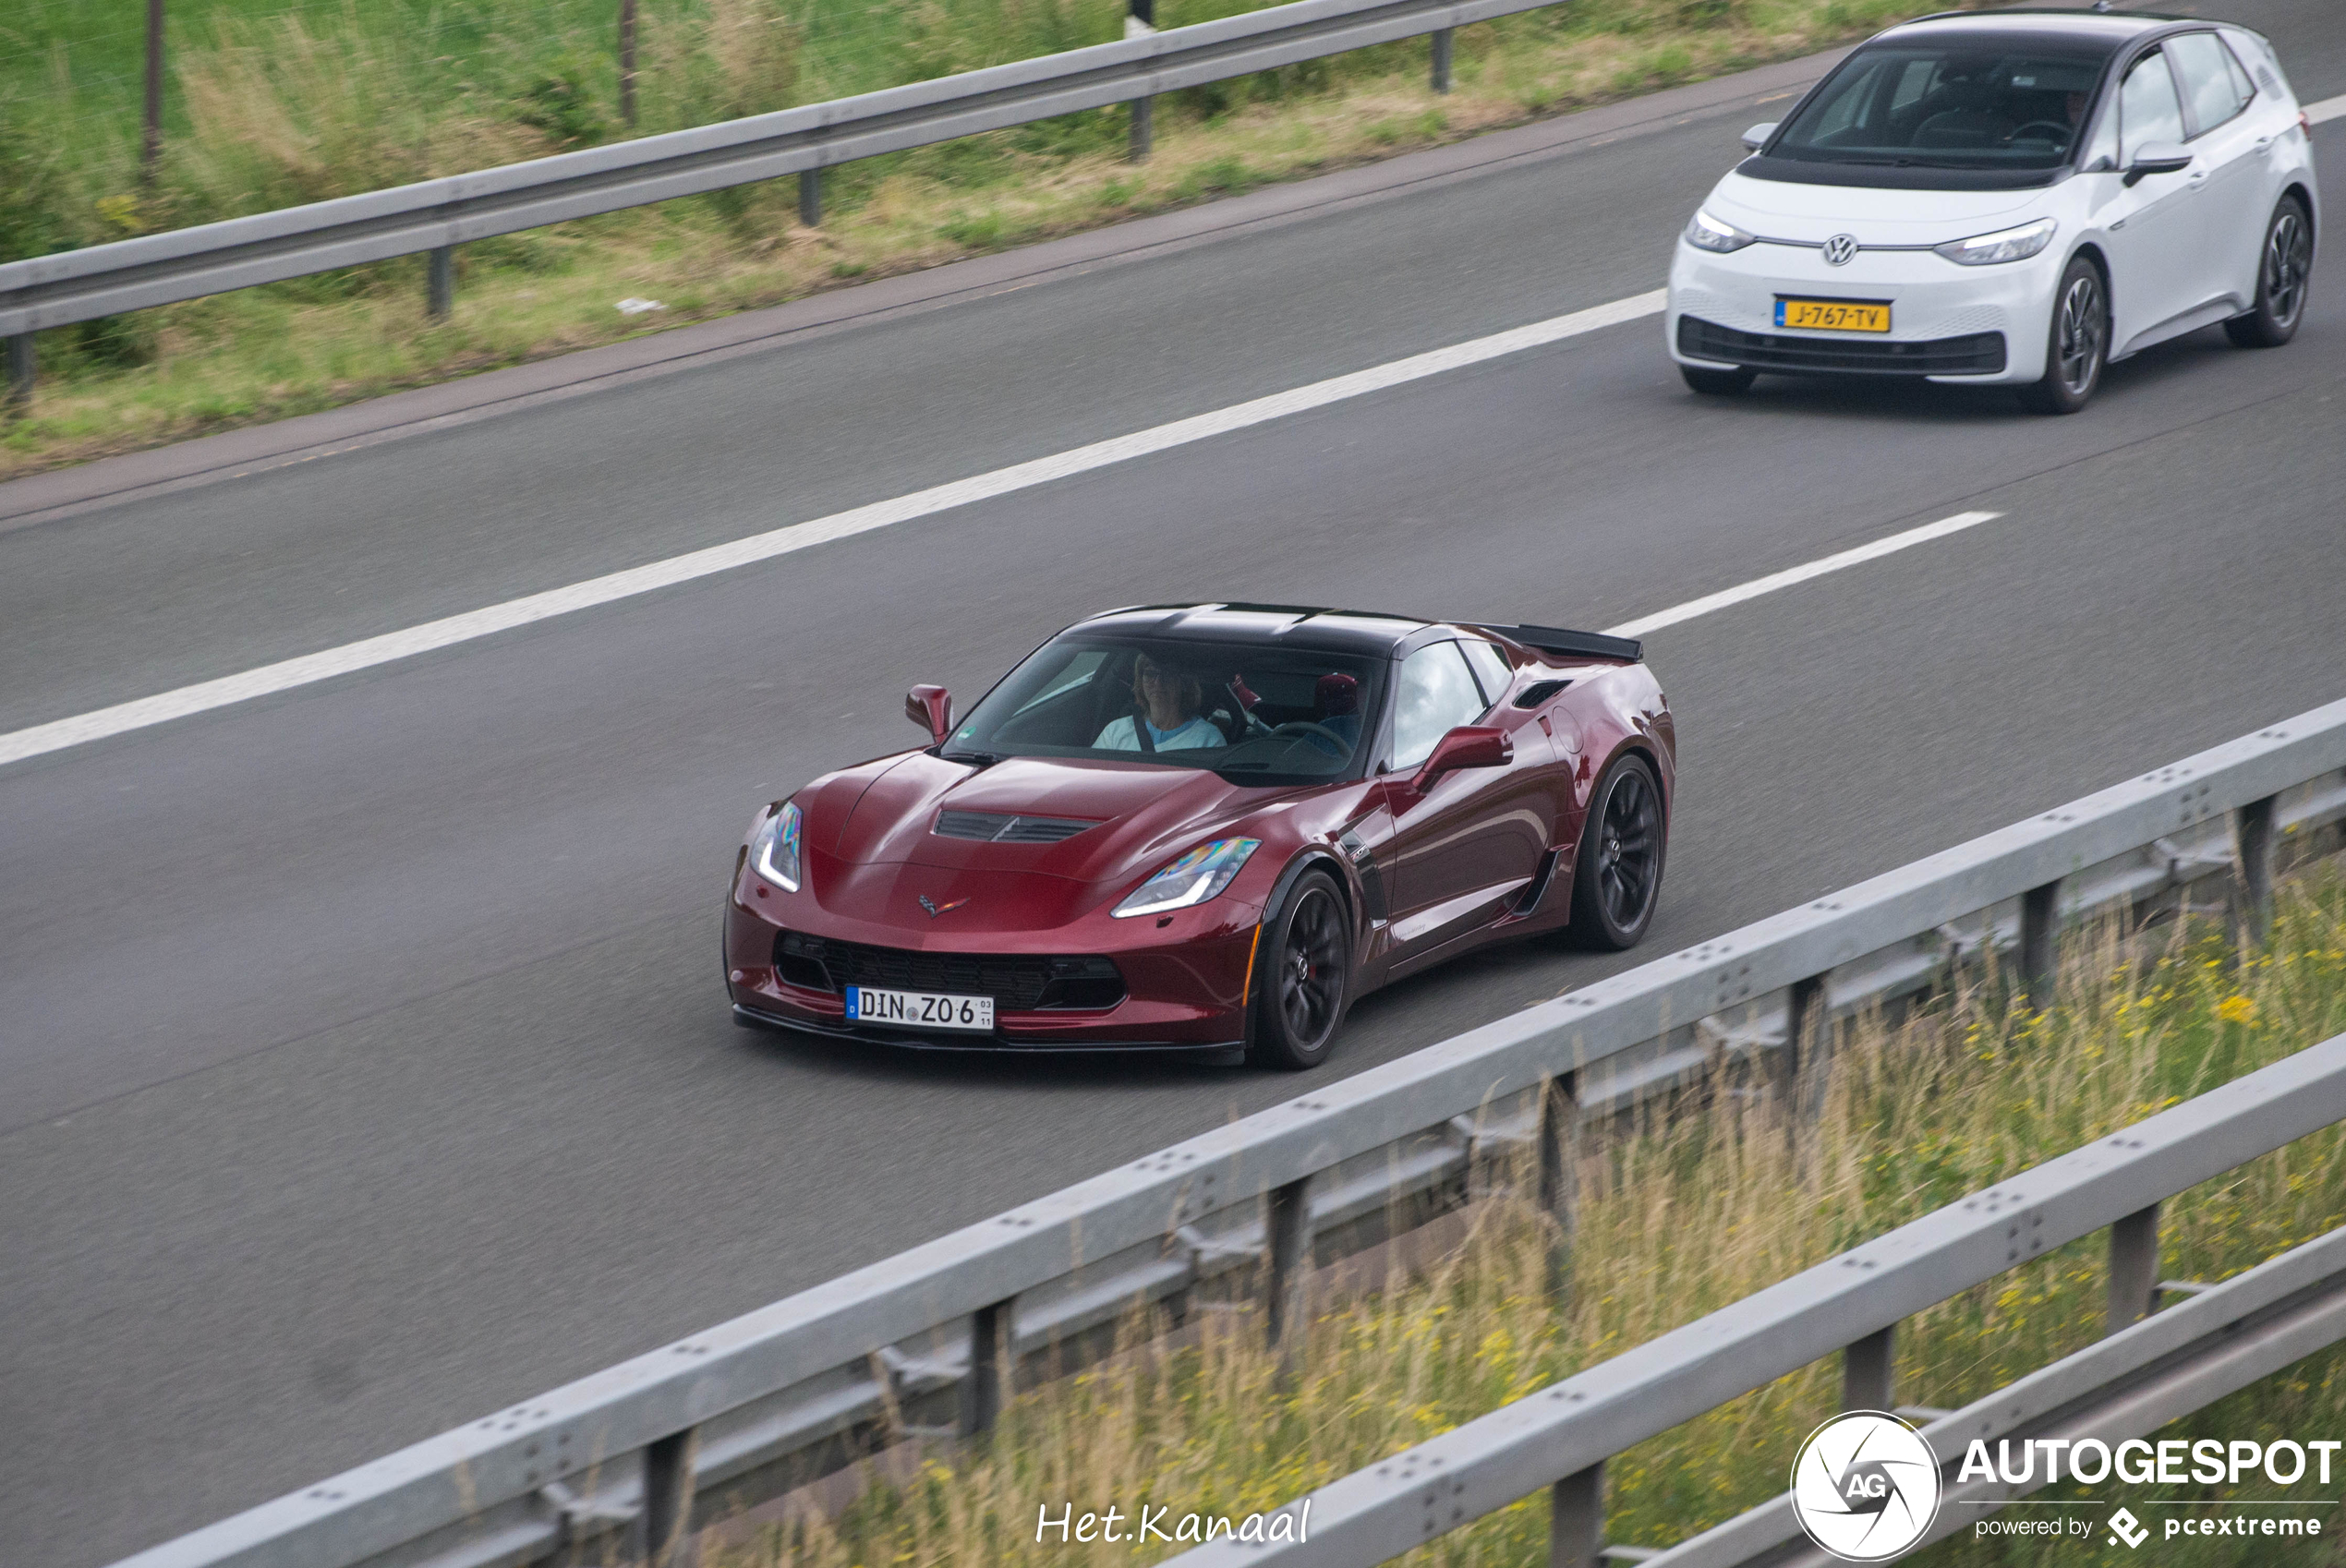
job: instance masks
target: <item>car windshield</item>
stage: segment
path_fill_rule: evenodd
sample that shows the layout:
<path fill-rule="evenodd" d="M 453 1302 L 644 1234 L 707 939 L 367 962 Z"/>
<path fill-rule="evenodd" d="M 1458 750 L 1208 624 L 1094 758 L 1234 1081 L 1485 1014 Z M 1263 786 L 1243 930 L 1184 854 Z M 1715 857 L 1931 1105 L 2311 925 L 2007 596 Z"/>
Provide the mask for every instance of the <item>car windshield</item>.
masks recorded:
<path fill-rule="evenodd" d="M 2084 49 L 1982 46 L 1953 42 L 1885 44 L 1854 54 L 1799 111 L 1767 149 L 1767 157 L 1811 163 L 1968 170 L 2049 170 L 2065 162 L 2089 115 L 2107 55 Z"/>
<path fill-rule="evenodd" d="M 957 726 L 942 754 L 982 761 L 1018 756 L 1091 758 L 1210 770 L 1239 783 L 1287 784 L 1336 778 L 1351 770 L 1382 686 L 1384 660 L 1300 647 L 1179 642 L 1075 633 L 1055 640 L 1023 661 Z"/>

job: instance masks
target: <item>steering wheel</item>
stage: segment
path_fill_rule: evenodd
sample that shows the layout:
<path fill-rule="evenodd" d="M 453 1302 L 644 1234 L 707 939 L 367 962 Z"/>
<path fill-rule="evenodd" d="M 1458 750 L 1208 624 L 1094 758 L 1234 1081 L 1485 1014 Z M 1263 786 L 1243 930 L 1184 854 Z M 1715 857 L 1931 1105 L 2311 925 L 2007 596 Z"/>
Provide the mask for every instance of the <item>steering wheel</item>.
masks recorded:
<path fill-rule="evenodd" d="M 1315 735 L 1325 739 L 1336 746 L 1337 756 L 1348 756 L 1355 744 L 1325 726 L 1312 721 L 1288 721 L 1268 731 L 1270 738 L 1288 736 L 1292 732 L 1297 739 L 1309 739 Z"/>
<path fill-rule="evenodd" d="M 2073 135 L 2073 127 L 2064 122 L 2040 120 L 2024 123 L 2001 139 L 2007 143 L 2024 139 L 2028 132 L 2040 130 L 2050 133 L 2046 139 L 2064 146 Z"/>

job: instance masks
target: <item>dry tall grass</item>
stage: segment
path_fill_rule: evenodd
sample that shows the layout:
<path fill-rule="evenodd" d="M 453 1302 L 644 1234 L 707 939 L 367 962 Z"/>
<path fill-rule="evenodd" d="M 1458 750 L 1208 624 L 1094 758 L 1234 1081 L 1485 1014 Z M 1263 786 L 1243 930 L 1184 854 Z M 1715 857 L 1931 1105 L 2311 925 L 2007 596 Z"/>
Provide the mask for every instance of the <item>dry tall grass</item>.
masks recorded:
<path fill-rule="evenodd" d="M 1794 1140 L 1768 1100 L 1723 1096 L 1706 1110 L 1647 1122 L 1581 1160 L 1575 1296 L 1560 1311 L 1544 1296 L 1547 1222 L 1504 1188 L 1478 1208 L 1468 1245 L 1418 1282 L 1331 1310 L 1312 1324 L 1300 1374 L 1284 1384 L 1251 1312 L 1212 1316 L 1177 1343 L 1131 1333 L 1126 1353 L 1091 1371 L 1022 1394 L 983 1446 L 926 1462 L 908 1485 L 876 1485 L 836 1520 L 805 1511 L 711 1550 L 707 1568 L 898 1563 L 978 1568 L 1035 1553 L 1038 1510 L 1121 1508 L 1127 1531 L 1139 1503 L 1240 1520 L 1639 1344 L 1925 1212 L 2346 1028 L 2346 886 L 2334 877 L 2288 895 L 2271 949 L 2235 970 L 2208 935 L 2141 964 L 2110 935 L 2070 957 L 2058 1007 L 2041 1016 L 2003 1009 L 1984 985 L 1897 1028 L 1866 1024 L 1844 1038 L 1820 1126 Z M 1799 1438 L 1833 1407 L 1838 1371 L 1827 1361 L 1631 1450 L 1610 1466 L 1611 1539 L 1666 1545 L 1779 1491 Z M 2099 1333 L 2104 1251 L 2096 1236 L 1989 1283 L 1901 1325 L 1897 1397 L 1952 1408 L 2088 1343 Z M 2346 1221 L 2346 1166 L 2334 1128 L 2183 1196 L 2165 1212 L 2167 1276 L 2219 1279 Z M 2267 1382 L 2220 1414 L 2229 1437 L 2282 1419 L 2328 1431 L 2346 1411 L 2327 1355 Z M 1458 1565 L 1544 1562 L 1545 1502 L 1536 1497 L 1418 1552 L 1410 1561 Z M 1060 1545 L 1053 1533 L 1049 1560 L 1067 1564 L 1147 1562 L 1175 1550 L 1156 1541 Z M 1941 1558 L 2018 1563 L 2028 1546 L 1950 1543 Z M 2178 1558 L 2174 1542 L 2161 1562 L 2230 1562 L 2212 1543 Z"/>

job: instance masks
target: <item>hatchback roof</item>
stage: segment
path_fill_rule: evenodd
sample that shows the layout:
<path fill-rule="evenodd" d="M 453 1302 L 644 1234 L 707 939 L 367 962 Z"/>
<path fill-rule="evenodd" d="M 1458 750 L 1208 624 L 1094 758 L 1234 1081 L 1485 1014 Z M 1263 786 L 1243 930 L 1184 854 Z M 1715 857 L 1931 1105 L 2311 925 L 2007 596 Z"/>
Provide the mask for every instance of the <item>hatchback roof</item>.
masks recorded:
<path fill-rule="evenodd" d="M 1943 12 L 1923 17 L 1890 29 L 1877 38 L 1904 37 L 1917 32 L 1958 34 L 1975 32 L 2058 38 L 2112 47 L 2154 30 L 2195 19 L 2146 12 L 2013 9 L 1981 12 Z"/>

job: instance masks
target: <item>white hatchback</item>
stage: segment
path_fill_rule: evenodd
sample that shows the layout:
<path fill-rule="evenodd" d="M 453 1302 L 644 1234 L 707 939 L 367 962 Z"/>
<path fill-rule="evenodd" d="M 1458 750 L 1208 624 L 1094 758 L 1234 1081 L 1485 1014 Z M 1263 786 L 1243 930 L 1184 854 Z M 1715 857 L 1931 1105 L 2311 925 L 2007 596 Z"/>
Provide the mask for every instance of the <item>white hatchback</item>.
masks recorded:
<path fill-rule="evenodd" d="M 1759 373 L 1897 375 L 1956 383 L 2013 385 L 2043 412 L 2072 413 L 2093 396 L 2108 362 L 2219 321 L 2242 346 L 2278 346 L 2295 333 L 2306 299 L 2319 217 L 2309 128 L 2267 40 L 2233 24 L 2094 13 L 2004 11 L 1931 17 L 1882 32 L 1855 50 L 1780 122 L 1754 127 L 1743 139 L 1753 154 L 1723 178 L 1683 233 L 1671 271 L 1666 320 L 1669 351 L 1696 392 L 1737 393 Z"/>

